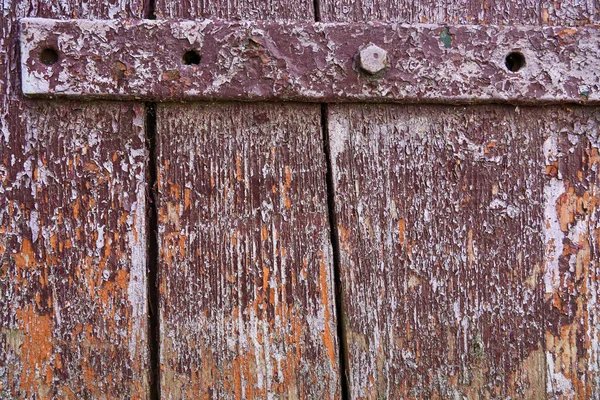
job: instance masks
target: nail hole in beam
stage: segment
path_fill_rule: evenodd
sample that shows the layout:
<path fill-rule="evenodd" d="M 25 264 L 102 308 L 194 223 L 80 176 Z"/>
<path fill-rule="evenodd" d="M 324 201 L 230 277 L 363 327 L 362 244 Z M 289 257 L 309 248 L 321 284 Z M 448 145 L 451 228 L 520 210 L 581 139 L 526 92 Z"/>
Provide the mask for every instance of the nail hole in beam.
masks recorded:
<path fill-rule="evenodd" d="M 41 51 L 40 56 L 39 58 L 42 63 L 46 65 L 52 65 L 56 63 L 58 61 L 59 57 L 57 51 L 51 48 L 45 48 L 45 49 Z"/>
<path fill-rule="evenodd" d="M 197 65 L 201 62 L 201 57 L 199 53 L 195 50 L 189 50 L 184 53 L 183 58 L 183 63 L 186 65 Z"/>
<path fill-rule="evenodd" d="M 519 52 L 511 52 L 506 56 L 505 61 L 505 65 L 508 70 L 512 72 L 517 72 L 526 66 L 526 62 L 525 58 L 523 54 Z"/>

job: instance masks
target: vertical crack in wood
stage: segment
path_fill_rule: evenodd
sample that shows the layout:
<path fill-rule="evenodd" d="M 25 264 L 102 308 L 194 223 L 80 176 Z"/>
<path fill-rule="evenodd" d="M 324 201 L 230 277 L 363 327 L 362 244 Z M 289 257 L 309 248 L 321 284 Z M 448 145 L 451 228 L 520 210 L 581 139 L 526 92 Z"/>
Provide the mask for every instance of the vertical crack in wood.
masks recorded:
<path fill-rule="evenodd" d="M 321 17 L 320 6 L 319 0 L 313 0 L 314 16 L 315 22 L 319 22 L 321 21 Z"/>
<path fill-rule="evenodd" d="M 155 9 L 156 11 L 156 0 L 146 0 L 145 2 L 146 8 L 145 13 L 145 17 L 146 19 L 155 20 L 156 18 Z"/>
<path fill-rule="evenodd" d="M 335 205 L 335 191 L 332 168 L 332 161 L 331 156 L 328 125 L 328 104 L 321 104 L 321 121 L 323 137 L 323 143 L 327 166 L 326 177 L 328 204 L 328 212 L 330 227 L 330 240 L 332 245 L 334 270 L 334 295 L 335 301 L 339 355 L 340 380 L 342 399 L 350 399 L 347 369 L 348 361 L 348 357 L 346 336 L 344 320 L 342 290 L 340 267 L 340 259 L 339 238 L 337 224 Z"/>
<path fill-rule="evenodd" d="M 150 400 L 160 400 L 160 324 L 158 260 L 159 256 L 158 245 L 158 215 L 156 199 L 157 181 L 156 122 L 156 103 L 146 103 L 146 143 L 148 155 L 148 163 L 147 167 L 148 183 L 146 199 L 147 203 L 147 242 L 148 306 L 149 311 L 148 320 L 148 331 L 150 391 Z"/>
<path fill-rule="evenodd" d="M 146 122 L 145 126 L 146 132 L 146 146 L 148 154 L 147 177 L 148 186 L 146 199 L 147 203 L 147 252 L 148 296 L 148 332 L 149 372 L 150 381 L 149 394 L 150 400 L 157 400 L 161 399 L 160 388 L 160 308 L 158 266 L 159 253 L 158 248 L 158 211 L 156 202 L 157 196 L 157 165 L 156 142 L 156 103 L 146 103 Z M 146 0 L 145 18 L 155 21 L 156 0 Z"/>

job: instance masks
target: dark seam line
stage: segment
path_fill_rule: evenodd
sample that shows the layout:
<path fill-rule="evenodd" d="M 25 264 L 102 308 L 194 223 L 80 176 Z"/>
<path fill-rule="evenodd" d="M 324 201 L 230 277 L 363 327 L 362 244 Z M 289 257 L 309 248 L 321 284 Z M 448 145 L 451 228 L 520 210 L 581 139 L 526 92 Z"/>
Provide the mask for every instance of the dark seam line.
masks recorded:
<path fill-rule="evenodd" d="M 320 22 L 321 20 L 321 16 L 319 0 L 313 0 L 314 14 L 314 18 L 315 22 Z"/>
<path fill-rule="evenodd" d="M 334 282 L 335 304 L 337 320 L 337 328 L 339 359 L 341 394 L 342 399 L 350 399 L 347 370 L 348 363 L 347 338 L 345 327 L 345 319 L 343 307 L 343 293 L 341 280 L 339 238 L 335 206 L 335 190 L 333 181 L 332 164 L 331 153 L 329 143 L 328 116 L 328 104 L 321 104 L 321 114 L 322 134 L 327 167 L 326 176 L 328 208 L 328 212 L 330 227 L 330 240 L 332 245 L 334 270 Z"/>
<path fill-rule="evenodd" d="M 156 199 L 157 179 L 156 134 L 156 103 L 146 103 L 146 144 L 148 155 L 147 177 L 148 183 L 146 196 L 147 214 L 147 247 L 148 307 L 149 311 L 148 320 L 149 371 L 150 383 L 149 392 L 150 400 L 160 400 L 160 309 L 159 276 L 158 267 L 159 263 L 158 240 L 158 220 Z"/>
<path fill-rule="evenodd" d="M 145 104 L 146 119 L 145 123 L 146 137 L 146 149 L 148 153 L 146 206 L 147 218 L 147 285 L 148 319 L 149 383 L 149 400 L 160 400 L 161 396 L 160 378 L 160 307 L 159 274 L 158 268 L 159 262 L 158 237 L 157 188 L 156 122 L 156 103 L 150 102 Z M 155 0 L 146 0 L 145 19 L 156 20 L 155 9 L 156 5 Z"/>
<path fill-rule="evenodd" d="M 146 19 L 155 20 L 156 18 L 155 9 L 156 11 L 156 1 L 154 0 L 146 0 L 147 7 L 145 11 L 145 17 Z"/>

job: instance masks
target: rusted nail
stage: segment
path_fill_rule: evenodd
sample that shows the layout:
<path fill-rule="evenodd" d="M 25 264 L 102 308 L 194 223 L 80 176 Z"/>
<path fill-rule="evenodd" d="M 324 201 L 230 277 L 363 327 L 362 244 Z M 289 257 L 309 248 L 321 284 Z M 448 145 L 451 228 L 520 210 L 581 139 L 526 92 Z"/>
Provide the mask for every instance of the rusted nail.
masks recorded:
<path fill-rule="evenodd" d="M 362 70 L 370 74 L 375 74 L 381 71 L 386 67 L 388 62 L 387 57 L 387 51 L 374 44 L 370 44 L 359 51 L 359 56 L 360 66 Z"/>

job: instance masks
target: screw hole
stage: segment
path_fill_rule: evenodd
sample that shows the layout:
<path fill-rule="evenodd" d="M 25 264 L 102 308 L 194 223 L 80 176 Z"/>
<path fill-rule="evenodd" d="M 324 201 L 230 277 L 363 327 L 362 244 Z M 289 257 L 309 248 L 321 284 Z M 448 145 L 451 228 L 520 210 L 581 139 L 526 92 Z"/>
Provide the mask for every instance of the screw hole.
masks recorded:
<path fill-rule="evenodd" d="M 186 65 L 197 65 L 199 64 L 201 60 L 201 56 L 200 55 L 197 51 L 193 50 L 189 50 L 184 53 L 183 58 L 183 63 Z"/>
<path fill-rule="evenodd" d="M 506 56 L 505 61 L 505 65 L 508 70 L 512 72 L 518 72 L 521 68 L 525 67 L 526 63 L 525 58 L 523 54 L 519 52 L 511 52 Z"/>
<path fill-rule="evenodd" d="M 57 51 L 51 48 L 45 48 L 40 54 L 40 60 L 43 64 L 48 65 L 52 65 L 56 63 L 58 61 L 59 57 Z"/>

